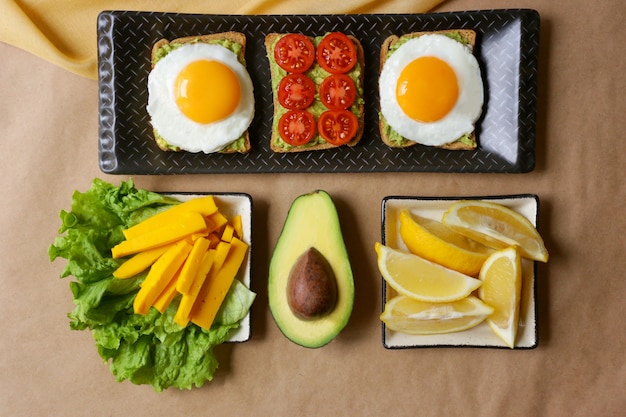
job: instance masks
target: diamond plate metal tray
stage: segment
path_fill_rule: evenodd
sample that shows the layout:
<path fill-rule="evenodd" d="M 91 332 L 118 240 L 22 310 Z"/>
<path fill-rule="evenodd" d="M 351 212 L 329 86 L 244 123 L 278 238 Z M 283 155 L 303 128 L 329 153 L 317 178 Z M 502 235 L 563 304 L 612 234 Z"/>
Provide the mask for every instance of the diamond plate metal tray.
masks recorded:
<path fill-rule="evenodd" d="M 97 19 L 99 86 L 99 163 L 101 171 L 111 174 L 277 173 L 316 172 L 498 172 L 523 173 L 532 171 L 535 165 L 536 81 L 540 17 L 534 9 L 507 9 L 421 14 L 346 15 L 260 15 L 252 16 L 177 14 L 157 12 L 103 11 Z M 241 31 L 247 36 L 246 61 L 255 89 L 255 116 L 249 128 L 253 150 L 247 155 L 230 155 L 159 151 L 152 137 L 152 130 L 146 110 L 151 47 L 157 40 L 225 31 Z M 481 119 L 477 122 L 478 148 L 473 151 L 451 151 L 419 145 L 403 149 L 392 149 L 382 143 L 378 127 L 378 81 L 380 45 L 387 36 L 410 32 L 461 28 L 474 29 L 477 33 L 476 55 L 482 70 L 486 98 Z M 273 153 L 269 147 L 273 110 L 269 65 L 264 44 L 265 34 L 272 32 L 299 32 L 314 36 L 330 31 L 339 31 L 356 36 L 363 45 L 365 53 L 365 126 L 363 138 L 357 146 L 320 151 L 280 154 Z"/>

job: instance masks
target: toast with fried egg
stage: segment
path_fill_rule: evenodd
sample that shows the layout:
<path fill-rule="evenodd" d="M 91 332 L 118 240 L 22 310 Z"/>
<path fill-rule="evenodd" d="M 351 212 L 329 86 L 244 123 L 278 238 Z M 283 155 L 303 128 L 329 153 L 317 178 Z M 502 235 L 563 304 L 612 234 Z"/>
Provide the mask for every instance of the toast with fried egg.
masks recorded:
<path fill-rule="evenodd" d="M 161 39 L 154 44 L 151 51 L 151 68 L 153 69 L 159 60 L 166 56 L 171 51 L 183 45 L 197 43 L 218 44 L 228 49 L 236 55 L 238 61 L 245 67 L 246 36 L 242 33 L 233 31 L 182 37 L 171 40 Z M 230 154 L 233 153 L 246 153 L 250 152 L 252 148 L 248 130 L 246 129 L 241 136 L 218 151 L 218 153 Z M 184 150 L 179 147 L 171 144 L 155 129 L 153 129 L 154 138 L 158 147 L 162 150 L 168 152 L 179 152 Z"/>
<path fill-rule="evenodd" d="M 394 35 L 387 37 L 381 46 L 380 57 L 380 72 L 382 72 L 383 67 L 388 58 L 393 52 L 402 42 L 427 34 L 437 34 L 447 36 L 467 46 L 472 54 L 476 44 L 476 31 L 469 29 L 451 29 L 449 30 L 429 31 L 415 32 L 404 34 L 400 36 Z M 391 127 L 380 111 L 379 116 L 379 127 L 382 141 L 388 146 L 394 148 L 406 148 L 417 144 L 417 142 L 403 137 Z M 468 133 L 456 140 L 437 147 L 450 150 L 471 150 L 476 149 L 477 145 L 476 130 Z"/>
<path fill-rule="evenodd" d="M 270 72 L 273 96 L 273 121 L 270 142 L 270 147 L 273 152 L 280 153 L 303 152 L 336 148 L 343 145 L 334 145 L 324 140 L 317 131 L 310 143 L 299 146 L 292 146 L 283 141 L 278 132 L 278 122 L 281 116 L 288 110 L 280 104 L 278 97 L 278 86 L 280 82 L 287 74 L 284 70 L 279 67 L 274 58 L 274 49 L 279 39 L 289 33 L 268 33 L 265 38 L 265 45 L 270 66 Z M 358 121 L 358 128 L 353 138 L 344 145 L 351 147 L 358 144 L 363 136 L 364 124 L 364 96 L 363 92 L 364 76 L 364 50 L 359 40 L 352 35 L 347 35 L 352 42 L 356 50 L 356 65 L 346 73 L 355 83 L 357 92 L 355 101 L 348 109 L 355 115 Z M 325 76 L 330 75 L 323 70 L 315 59 L 311 68 L 304 73 L 314 81 L 318 93 L 321 84 Z M 315 116 L 316 125 L 321 113 L 326 110 L 320 100 L 317 93 L 314 102 L 309 108 Z M 327 34 L 318 36 L 307 36 L 316 48 Z"/>

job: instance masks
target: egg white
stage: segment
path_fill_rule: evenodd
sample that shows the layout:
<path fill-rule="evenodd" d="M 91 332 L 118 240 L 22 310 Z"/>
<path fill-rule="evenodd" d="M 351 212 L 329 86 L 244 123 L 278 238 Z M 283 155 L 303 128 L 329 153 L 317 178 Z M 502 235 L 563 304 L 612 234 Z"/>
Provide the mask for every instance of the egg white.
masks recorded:
<path fill-rule="evenodd" d="M 432 34 L 427 34 L 409 40 L 398 48 L 385 62 L 379 78 L 379 89 L 381 112 L 391 127 L 402 136 L 415 142 L 430 146 L 441 146 L 455 141 L 467 133 L 473 132 L 474 124 L 481 114 L 484 100 L 483 84 L 478 63 L 468 47 L 444 35 Z M 424 56 L 434 56 L 446 62 L 455 71 L 459 87 L 459 96 L 457 102 L 449 113 L 441 119 L 435 122 L 425 123 L 412 119 L 405 114 L 396 99 L 396 85 L 400 74 L 406 65 L 418 58 Z"/>
<path fill-rule="evenodd" d="M 152 126 L 168 143 L 190 152 L 201 152 L 208 153 L 217 152 L 240 137 L 246 130 L 254 117 L 254 104 L 253 85 L 249 74 L 244 66 L 237 60 L 237 56 L 231 51 L 217 44 L 195 43 L 184 45 L 172 51 L 158 61 L 148 77 L 148 91 L 149 95 L 147 109 L 151 119 Z M 176 104 L 175 89 L 176 78 L 182 69 L 191 63 L 202 59 L 218 61 L 228 66 L 236 75 L 241 85 L 241 97 L 238 106 L 233 113 L 226 118 L 216 122 L 204 124 L 196 122 L 186 117 Z"/>

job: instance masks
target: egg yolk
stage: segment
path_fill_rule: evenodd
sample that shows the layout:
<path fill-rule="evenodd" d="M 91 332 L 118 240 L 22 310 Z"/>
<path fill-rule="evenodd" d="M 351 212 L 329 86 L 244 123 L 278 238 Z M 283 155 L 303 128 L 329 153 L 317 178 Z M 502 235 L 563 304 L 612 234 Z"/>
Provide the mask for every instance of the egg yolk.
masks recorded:
<path fill-rule="evenodd" d="M 396 95 L 399 106 L 408 117 L 424 123 L 434 122 L 444 117 L 454 106 L 458 98 L 458 82 L 454 70 L 444 61 L 438 58 L 430 56 L 425 56 L 416 59 L 406 65 L 399 75 L 396 87 Z"/>
<path fill-rule="evenodd" d="M 204 124 L 215 122 L 226 118 L 237 108 L 241 94 L 241 88 L 238 78 L 231 68 L 221 62 L 206 60 L 199 60 L 191 63 L 181 70 L 175 81 L 175 94 L 176 102 L 181 112 L 193 121 Z"/>

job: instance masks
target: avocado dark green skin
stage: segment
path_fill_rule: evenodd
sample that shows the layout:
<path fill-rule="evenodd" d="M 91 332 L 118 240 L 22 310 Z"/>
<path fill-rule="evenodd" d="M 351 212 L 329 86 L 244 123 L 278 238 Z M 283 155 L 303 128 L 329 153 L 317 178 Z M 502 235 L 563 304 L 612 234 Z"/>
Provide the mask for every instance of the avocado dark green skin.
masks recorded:
<path fill-rule="evenodd" d="M 354 284 L 352 270 L 344 241 L 336 208 L 329 194 L 321 189 L 298 197 L 293 201 L 286 218 L 283 228 L 275 246 L 269 268 L 268 293 L 270 310 L 276 323 L 281 331 L 289 340 L 303 347 L 312 348 L 322 347 L 334 339 L 347 325 L 352 311 L 354 299 Z M 325 259 L 332 269 L 337 285 L 336 303 L 331 311 L 319 317 L 311 318 L 302 318 L 293 312 L 289 305 L 287 291 L 290 272 L 297 261 L 309 248 L 315 248 Z"/>

